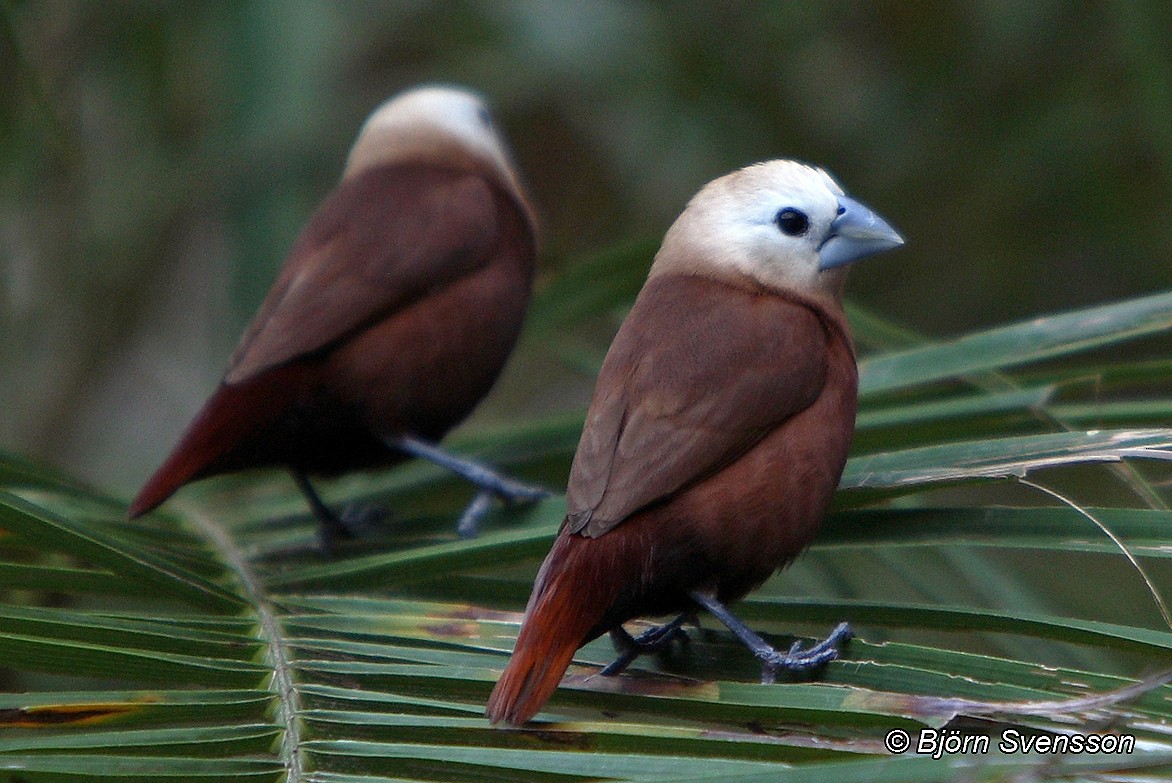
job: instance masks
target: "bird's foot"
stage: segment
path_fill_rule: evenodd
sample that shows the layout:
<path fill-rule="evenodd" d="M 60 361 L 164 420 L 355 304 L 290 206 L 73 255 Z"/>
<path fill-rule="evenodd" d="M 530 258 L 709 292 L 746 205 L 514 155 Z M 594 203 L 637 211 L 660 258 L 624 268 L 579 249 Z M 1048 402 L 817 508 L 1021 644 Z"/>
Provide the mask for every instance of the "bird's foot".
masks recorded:
<path fill-rule="evenodd" d="M 550 496 L 550 492 L 542 487 L 509 477 L 477 461 L 455 456 L 432 444 L 411 436 L 402 435 L 386 441 L 388 445 L 409 455 L 427 460 L 454 473 L 478 488 L 478 493 L 462 514 L 457 527 L 458 534 L 464 538 L 474 537 L 478 532 L 480 519 L 488 512 L 495 497 L 510 506 L 532 503 Z"/>
<path fill-rule="evenodd" d="M 640 655 L 655 653 L 667 648 L 674 640 L 686 644 L 690 641 L 687 633 L 681 626 L 693 616 L 685 613 L 668 623 L 650 628 L 634 638 L 621 626 L 611 630 L 610 635 L 616 650 L 618 657 L 599 672 L 600 676 L 614 676 L 622 672 Z"/>
<path fill-rule="evenodd" d="M 694 601 L 714 615 L 744 644 L 751 650 L 756 658 L 762 662 L 762 683 L 775 683 L 778 672 L 785 671 L 793 673 L 808 672 L 838 658 L 840 652 L 839 648 L 853 637 L 853 631 L 847 622 L 840 623 L 828 638 L 806 649 L 801 648 L 800 642 L 795 642 L 787 653 L 780 653 L 751 629 L 710 592 L 694 591 L 688 594 Z"/>
<path fill-rule="evenodd" d="M 850 640 L 854 634 L 848 623 L 844 622 L 838 625 L 827 638 L 803 650 L 800 641 L 796 641 L 785 654 L 772 648 L 753 652 L 762 662 L 761 683 L 766 684 L 775 683 L 778 672 L 803 673 L 820 667 L 838 658 L 840 653 L 840 647 Z"/>

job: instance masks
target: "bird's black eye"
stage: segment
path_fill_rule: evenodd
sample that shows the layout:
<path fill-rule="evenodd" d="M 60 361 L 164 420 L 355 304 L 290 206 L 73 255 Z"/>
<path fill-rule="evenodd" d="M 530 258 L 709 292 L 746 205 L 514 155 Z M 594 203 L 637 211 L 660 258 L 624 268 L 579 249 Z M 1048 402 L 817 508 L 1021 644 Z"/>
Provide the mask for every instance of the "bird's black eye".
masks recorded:
<path fill-rule="evenodd" d="M 477 116 L 483 126 L 487 127 L 491 127 L 492 124 L 491 117 L 487 109 L 483 108 L 479 108 L 477 111 Z"/>
<path fill-rule="evenodd" d="M 809 225 L 809 220 L 805 213 L 794 208 L 787 207 L 783 209 L 777 214 L 776 221 L 781 231 L 788 236 L 801 236 L 807 232 Z"/>

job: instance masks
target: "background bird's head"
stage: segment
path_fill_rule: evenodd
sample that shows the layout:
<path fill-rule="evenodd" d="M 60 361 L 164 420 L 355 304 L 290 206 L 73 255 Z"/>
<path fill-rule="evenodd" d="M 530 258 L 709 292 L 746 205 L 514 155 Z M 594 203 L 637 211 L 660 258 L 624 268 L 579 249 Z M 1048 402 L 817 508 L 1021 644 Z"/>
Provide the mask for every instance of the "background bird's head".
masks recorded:
<path fill-rule="evenodd" d="M 365 121 L 349 154 L 343 178 L 350 177 L 374 166 L 403 161 L 437 160 L 452 163 L 463 161 L 484 167 L 498 174 L 506 186 L 522 199 L 524 195 L 506 144 L 499 134 L 485 101 L 475 92 L 457 87 L 430 85 L 405 91 L 385 101 Z"/>
<path fill-rule="evenodd" d="M 822 169 L 789 160 L 775 160 L 748 166 L 711 182 L 698 192 L 668 231 L 651 273 L 678 272 L 723 277 L 746 277 L 766 287 L 820 295 L 839 295 L 846 264 L 904 243 L 896 231 L 870 209 L 845 195 L 841 187 Z"/>

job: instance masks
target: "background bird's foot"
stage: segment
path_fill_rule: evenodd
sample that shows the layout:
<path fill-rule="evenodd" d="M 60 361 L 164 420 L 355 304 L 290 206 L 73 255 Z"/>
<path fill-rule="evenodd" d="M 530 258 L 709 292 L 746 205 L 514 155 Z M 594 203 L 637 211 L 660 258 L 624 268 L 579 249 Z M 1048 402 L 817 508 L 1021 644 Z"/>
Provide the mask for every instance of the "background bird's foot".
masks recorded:
<path fill-rule="evenodd" d="M 479 531 L 479 524 L 482 518 L 489 510 L 493 497 L 492 493 L 482 490 L 474 498 L 465 509 L 460 518 L 457 525 L 457 534 L 462 538 L 467 539 L 475 537 Z"/>
<path fill-rule="evenodd" d="M 386 510 L 380 507 L 364 504 L 348 504 L 339 515 L 327 506 L 317 493 L 306 475 L 295 468 L 291 473 L 297 485 L 305 497 L 318 523 L 317 537 L 320 549 L 325 557 L 330 558 L 334 555 L 338 540 L 369 537 L 389 516 Z"/>
<path fill-rule="evenodd" d="M 342 521 L 341 517 L 326 508 L 324 513 L 315 508 L 314 514 L 318 524 L 317 535 L 319 549 L 325 558 L 332 559 L 336 551 L 337 541 L 354 537 L 351 529 L 348 524 Z"/>
<path fill-rule="evenodd" d="M 538 485 L 524 482 L 497 474 L 499 482 L 494 488 L 482 488 L 482 491 L 489 491 L 508 505 L 523 505 L 539 501 L 551 496 L 552 492 Z"/>
<path fill-rule="evenodd" d="M 390 511 L 378 505 L 358 503 L 352 503 L 345 506 L 338 518 L 340 525 L 347 530 L 350 538 L 362 538 L 374 536 L 391 517 Z"/>
<path fill-rule="evenodd" d="M 847 622 L 838 625 L 827 638 L 808 648 L 802 649 L 800 641 L 795 642 L 785 654 L 773 649 L 754 651 L 762 663 L 761 683 L 766 684 L 775 683 L 778 672 L 803 673 L 818 668 L 838 658 L 841 647 L 853 637 L 853 631 Z"/>
<path fill-rule="evenodd" d="M 463 513 L 458 523 L 457 532 L 463 538 L 473 538 L 478 532 L 480 519 L 487 513 L 494 497 L 511 506 L 535 502 L 551 495 L 549 491 L 539 486 L 513 479 L 479 462 L 453 455 L 435 445 L 408 435 L 402 435 L 385 441 L 388 445 L 409 455 L 427 460 L 454 473 L 478 488 L 479 492 Z"/>
<path fill-rule="evenodd" d="M 494 473 L 496 481 L 488 486 L 478 484 L 480 491 L 464 510 L 457 526 L 457 534 L 463 538 L 473 538 L 478 534 L 480 521 L 490 508 L 493 498 L 498 498 L 509 506 L 524 505 L 549 497 L 551 493 L 543 488 L 505 477 Z"/>
<path fill-rule="evenodd" d="M 681 626 L 690 619 L 691 615 L 685 613 L 668 623 L 650 628 L 635 638 L 620 626 L 610 630 L 610 636 L 619 656 L 598 673 L 602 676 L 613 676 L 622 672 L 640 655 L 656 653 L 666 648 L 675 640 L 685 644 L 690 641 L 687 633 Z"/>
<path fill-rule="evenodd" d="M 390 516 L 389 512 L 380 506 L 367 504 L 347 504 L 338 515 L 324 506 L 313 510 L 318 523 L 318 540 L 322 553 L 328 558 L 334 555 L 337 543 L 341 540 L 372 538 Z"/>

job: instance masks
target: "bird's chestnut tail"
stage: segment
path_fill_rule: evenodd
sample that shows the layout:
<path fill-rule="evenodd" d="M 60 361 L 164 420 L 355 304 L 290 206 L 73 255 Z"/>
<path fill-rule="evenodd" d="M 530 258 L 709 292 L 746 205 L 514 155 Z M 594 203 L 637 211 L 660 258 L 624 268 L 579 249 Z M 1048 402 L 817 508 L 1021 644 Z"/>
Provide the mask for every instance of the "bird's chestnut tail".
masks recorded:
<path fill-rule="evenodd" d="M 584 578 L 573 566 L 586 558 L 575 558 L 573 550 L 583 543 L 583 539 L 563 532 L 555 544 L 537 581 L 534 594 L 527 609 L 513 655 L 489 698 L 486 713 L 491 723 L 503 722 L 518 726 L 530 720 L 543 706 L 557 688 L 577 649 L 599 633 L 603 613 L 611 602 L 608 596 L 599 596 L 596 590 L 583 589 L 583 585 L 606 584 Z"/>

